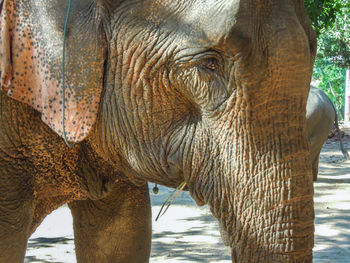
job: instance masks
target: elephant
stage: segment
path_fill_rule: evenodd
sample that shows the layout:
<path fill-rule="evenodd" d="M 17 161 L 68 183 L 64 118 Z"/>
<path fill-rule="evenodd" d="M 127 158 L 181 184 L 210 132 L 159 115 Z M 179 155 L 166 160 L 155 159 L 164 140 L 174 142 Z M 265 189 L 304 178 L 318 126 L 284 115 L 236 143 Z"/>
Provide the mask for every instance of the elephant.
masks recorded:
<path fill-rule="evenodd" d="M 312 162 L 313 178 L 314 182 L 317 180 L 318 170 L 319 157 L 322 147 L 324 143 L 327 139 L 334 125 L 338 131 L 340 148 L 345 158 L 348 156 L 347 150 L 344 148 L 340 134 L 339 130 L 338 119 L 336 111 L 334 106 L 332 102 L 326 94 L 322 90 L 312 87 L 310 89 L 306 107 L 306 126 L 307 136 L 309 144 L 310 154 L 310 158 Z"/>
<path fill-rule="evenodd" d="M 198 205 L 208 205 L 219 223 L 225 243 L 230 247 L 233 262 L 312 262 L 314 219 L 312 172 L 305 127 L 306 106 L 316 49 L 316 40 L 302 0 L 145 0 L 141 1 L 131 0 L 2 0 L 1 7 L 0 57 L 1 61 L 0 138 L 0 262 L 23 262 L 28 238 L 49 213 L 64 204 L 68 204 L 73 216 L 74 239 L 77 262 L 149 262 L 152 232 L 150 203 L 147 182 L 176 187 L 184 182 L 189 192 Z"/>

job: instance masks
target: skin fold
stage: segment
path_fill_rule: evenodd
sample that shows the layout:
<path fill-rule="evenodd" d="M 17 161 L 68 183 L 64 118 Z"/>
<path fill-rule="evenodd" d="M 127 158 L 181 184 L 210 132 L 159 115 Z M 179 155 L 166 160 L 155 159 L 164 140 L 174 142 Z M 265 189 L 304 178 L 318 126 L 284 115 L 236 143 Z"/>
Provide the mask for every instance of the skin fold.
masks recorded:
<path fill-rule="evenodd" d="M 73 1 L 67 29 L 66 64 L 66 92 L 62 95 L 62 43 L 67 4 L 57 0 L 4 0 L 1 8 L 0 68 L 1 72 L 0 125 L 0 262 L 23 262 L 27 240 L 46 215 L 63 204 L 68 203 L 73 215 L 77 262 L 149 262 L 151 238 L 151 214 L 147 181 L 174 187 L 185 181 L 189 192 L 198 205 L 208 204 L 214 216 L 218 219 L 224 241 L 232 250 L 232 262 L 312 262 L 314 221 L 312 172 L 305 126 L 306 104 L 316 48 L 316 40 L 301 0 L 200 0 L 143 0 L 89 0 Z M 62 97 L 66 100 L 65 127 L 62 127 Z M 62 140 L 63 129 L 71 143 L 77 143 L 70 149 Z"/>

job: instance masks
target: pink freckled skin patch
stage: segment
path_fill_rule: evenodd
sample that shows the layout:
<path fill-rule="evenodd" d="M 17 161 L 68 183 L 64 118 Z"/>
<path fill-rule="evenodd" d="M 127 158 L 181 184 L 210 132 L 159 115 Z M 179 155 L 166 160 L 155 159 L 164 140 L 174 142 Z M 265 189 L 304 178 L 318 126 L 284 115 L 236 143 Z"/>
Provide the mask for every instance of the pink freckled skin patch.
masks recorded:
<path fill-rule="evenodd" d="M 0 23 L 1 29 L 0 35 L 1 77 L 1 89 L 7 92 L 7 95 L 14 99 L 30 105 L 41 113 L 43 121 L 62 137 L 62 75 L 61 71 L 62 55 L 62 32 L 56 32 L 56 38 L 52 39 L 41 32 L 41 25 L 21 7 L 20 1 L 14 1 L 4 0 Z M 91 109 L 97 108 L 99 103 L 102 90 L 104 53 L 103 41 L 85 41 L 81 36 L 74 34 L 74 39 L 67 36 L 66 78 L 65 107 L 65 130 L 69 141 L 78 142 L 85 138 L 96 119 L 96 113 L 92 113 Z M 80 51 L 85 53 L 82 61 L 74 59 Z M 57 31 L 56 27 L 48 21 L 46 27 L 52 29 L 51 33 Z M 74 26 L 74 20 L 71 25 Z M 70 31 L 74 31 L 74 27 Z"/>

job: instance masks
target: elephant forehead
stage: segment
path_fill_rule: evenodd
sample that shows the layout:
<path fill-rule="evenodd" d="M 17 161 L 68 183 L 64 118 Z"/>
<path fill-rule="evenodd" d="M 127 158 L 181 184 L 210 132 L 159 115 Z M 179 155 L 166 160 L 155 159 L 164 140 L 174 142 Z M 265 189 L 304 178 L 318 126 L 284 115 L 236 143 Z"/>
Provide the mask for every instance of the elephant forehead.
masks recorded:
<path fill-rule="evenodd" d="M 192 44 L 214 44 L 224 36 L 229 34 L 236 23 L 238 13 L 240 9 L 240 1 L 216 0 L 209 0 L 205 1 L 144 1 L 141 8 L 143 14 L 142 18 L 146 20 L 150 25 L 162 28 L 164 30 L 170 32 L 176 32 L 177 36 L 181 38 L 182 41 L 191 43 Z M 145 8 L 147 11 L 143 12 Z"/>

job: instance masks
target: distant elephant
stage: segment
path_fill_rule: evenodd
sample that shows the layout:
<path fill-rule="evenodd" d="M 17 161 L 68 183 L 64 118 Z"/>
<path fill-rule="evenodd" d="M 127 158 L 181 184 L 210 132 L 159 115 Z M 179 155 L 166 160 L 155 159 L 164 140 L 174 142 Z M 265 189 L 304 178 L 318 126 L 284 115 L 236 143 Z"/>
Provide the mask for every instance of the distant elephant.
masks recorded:
<path fill-rule="evenodd" d="M 0 56 L 1 60 L 0 137 L 0 262 L 23 262 L 27 240 L 46 215 L 63 204 L 68 203 L 73 215 L 77 262 L 149 262 L 151 242 L 151 213 L 147 181 L 174 187 L 185 181 L 191 195 L 198 205 L 208 204 L 214 216 L 218 219 L 226 241 L 232 252 L 232 262 L 311 262 L 314 230 L 313 187 L 305 126 L 306 104 L 316 48 L 315 35 L 310 25 L 302 0 L 162 0 L 74 0 L 70 1 L 44 0 L 3 0 L 1 9 Z"/>
<path fill-rule="evenodd" d="M 317 180 L 318 170 L 319 156 L 323 145 L 331 131 L 334 124 L 338 130 L 338 134 L 340 135 L 338 124 L 337 114 L 335 108 L 333 104 L 329 98 L 323 91 L 311 86 L 307 102 L 306 111 L 306 127 L 310 150 L 311 159 L 312 163 L 313 175 L 313 180 L 316 181 Z M 341 138 L 340 136 L 339 141 L 341 150 L 344 156 L 348 156 L 346 149 L 344 149 Z"/>

